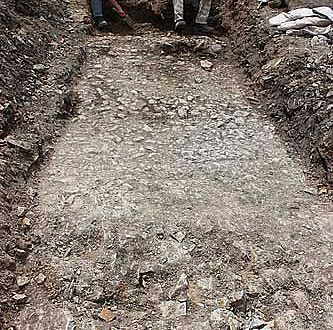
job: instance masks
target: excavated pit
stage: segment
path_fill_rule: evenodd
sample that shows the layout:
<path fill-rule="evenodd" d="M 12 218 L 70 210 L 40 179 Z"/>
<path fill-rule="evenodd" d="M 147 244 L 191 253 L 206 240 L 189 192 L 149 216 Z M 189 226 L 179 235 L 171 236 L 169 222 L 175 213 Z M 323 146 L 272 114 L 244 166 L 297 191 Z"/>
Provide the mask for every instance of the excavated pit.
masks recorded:
<path fill-rule="evenodd" d="M 173 223 L 168 219 L 164 218 L 166 229 L 150 228 L 150 222 L 143 223 L 143 234 L 138 228 L 140 243 L 138 247 L 135 234 L 131 231 L 122 238 L 125 231 L 117 233 L 118 227 L 109 226 L 110 233 L 116 233 L 112 239 L 122 244 L 131 251 L 131 258 L 135 259 L 136 254 L 142 244 L 143 253 L 150 253 L 150 243 L 153 248 L 156 243 L 152 237 L 146 243 L 143 237 L 156 229 L 156 236 L 161 235 L 165 250 L 170 249 L 169 257 L 183 249 L 172 245 L 175 239 L 172 235 L 185 232 L 196 244 L 203 237 L 208 249 L 200 247 L 194 258 L 198 264 L 208 258 L 213 264 L 216 260 L 212 256 L 227 253 L 223 264 L 228 270 L 228 276 L 235 277 L 233 283 L 222 276 L 219 280 L 228 285 L 226 291 L 220 283 L 213 288 L 217 291 L 212 291 L 209 282 L 211 272 L 204 270 L 206 278 L 200 278 L 198 268 L 191 271 L 181 263 L 168 269 L 153 266 L 139 276 L 138 283 L 133 282 L 134 274 L 130 273 L 131 277 L 123 279 L 112 290 L 114 284 L 99 279 L 102 288 L 108 287 L 102 298 L 93 300 L 94 305 L 84 307 L 83 312 L 90 309 L 94 312 L 89 320 L 96 319 L 100 310 L 104 305 L 111 309 L 111 302 L 123 305 L 123 312 L 133 316 L 123 319 L 130 330 L 136 328 L 128 325 L 131 317 L 136 321 L 139 314 L 129 314 L 127 303 L 123 302 L 124 296 L 127 291 L 126 285 L 130 283 L 130 297 L 137 308 L 143 304 L 145 300 L 140 300 L 144 294 L 143 281 L 153 284 L 149 290 L 159 289 L 157 284 L 165 281 L 168 291 L 177 279 L 181 268 L 189 272 L 188 277 L 195 296 L 200 290 L 200 295 L 208 294 L 210 307 L 213 300 L 222 298 L 235 299 L 231 296 L 245 289 L 245 295 L 238 302 L 236 298 L 234 304 L 227 309 L 228 315 L 216 311 L 212 318 L 219 318 L 222 323 L 231 316 L 241 323 L 248 319 L 245 315 L 254 305 L 263 304 L 256 311 L 265 315 L 265 321 L 272 321 L 275 317 L 283 330 L 283 324 L 293 324 L 294 329 L 302 329 L 306 326 L 310 329 L 326 329 L 333 325 L 329 315 L 332 306 L 329 294 L 329 280 L 331 272 L 329 264 L 324 262 L 331 254 L 329 246 L 331 239 L 331 212 L 329 203 L 324 207 L 318 199 L 316 189 L 305 184 L 301 172 L 306 171 L 308 178 L 313 178 L 321 185 L 320 193 L 325 194 L 330 191 L 332 160 L 332 132 L 330 111 L 331 97 L 329 93 L 332 81 L 329 69 L 332 68 L 332 48 L 309 49 L 309 40 L 293 39 L 283 37 L 273 38 L 266 24 L 266 19 L 274 13 L 266 7 L 261 11 L 256 11 L 256 5 L 250 1 L 225 1 L 221 4 L 215 3 L 211 23 L 221 29 L 221 21 L 226 28 L 228 40 L 224 37 L 219 41 L 223 51 L 218 55 L 211 53 L 210 46 L 205 44 L 206 40 L 167 37 L 164 31 L 171 31 L 172 25 L 171 11 L 166 12 L 166 19 L 162 21 L 153 17 L 143 4 L 131 4 L 125 9 L 140 23 L 149 23 L 156 27 L 160 28 L 162 32 L 157 32 L 151 25 L 138 26 L 138 31 L 134 33 L 133 38 L 142 36 L 148 46 L 150 41 L 144 35 L 150 34 L 154 43 L 154 52 L 163 50 L 162 59 L 170 55 L 171 61 L 184 61 L 185 64 L 180 63 L 178 69 L 188 76 L 200 68 L 200 60 L 208 60 L 221 70 L 219 74 L 226 77 L 219 82 L 221 87 L 234 78 L 228 70 L 235 70 L 237 78 L 230 87 L 229 98 L 221 108 L 221 113 L 209 113 L 210 119 L 203 117 L 203 121 L 208 120 L 215 121 L 219 116 L 233 116 L 233 104 L 232 93 L 244 93 L 250 97 L 239 100 L 240 106 L 255 108 L 259 116 L 266 115 L 272 119 L 280 134 L 289 145 L 301 155 L 300 161 L 296 163 L 286 155 L 281 143 L 277 149 L 282 153 L 287 165 L 281 178 L 277 173 L 267 181 L 274 187 L 285 181 L 297 200 L 286 201 L 282 203 L 272 202 L 271 206 L 273 210 L 286 207 L 285 213 L 292 214 L 290 220 L 287 215 L 272 216 L 280 221 L 280 226 L 286 226 L 290 232 L 290 236 L 275 232 L 285 243 L 280 250 L 279 244 L 273 245 L 274 237 L 266 237 L 265 233 L 269 226 L 276 226 L 270 220 L 252 212 L 249 222 L 257 229 L 252 231 L 245 227 L 246 234 L 234 231 L 229 220 L 217 220 L 216 215 L 208 211 L 203 215 L 210 217 L 210 225 L 219 230 L 200 224 L 194 228 L 188 218 L 178 218 L 177 212 L 172 213 L 179 222 Z M 40 189 L 38 185 L 40 164 L 48 164 L 47 156 L 55 146 L 57 157 L 66 157 L 68 145 L 63 144 L 64 156 L 54 143 L 58 139 L 66 144 L 64 134 L 73 126 L 71 118 L 82 106 L 82 90 L 78 89 L 76 81 L 72 80 L 80 68 L 86 55 L 86 46 L 87 38 L 81 33 L 87 16 L 85 1 L 71 1 L 63 7 L 55 8 L 52 1 L 43 1 L 40 5 L 19 1 L 12 7 L 8 4 L 1 3 L 1 25 L 6 33 L 2 36 L 8 43 L 1 44 L 0 53 L 2 61 L 8 57 L 8 45 L 12 47 L 20 65 L 16 67 L 12 62 L 7 61 L 5 77 L 12 82 L 3 79 L 1 101 L 5 106 L 1 111 L 1 174 L 1 216 L 0 239 L 1 243 L 0 258 L 1 271 L 0 276 L 1 314 L 5 313 L 10 316 L 0 320 L 0 328 L 6 329 L 14 325 L 19 329 L 37 328 L 46 329 L 46 324 L 50 324 L 50 329 L 56 329 L 52 322 L 71 328 L 75 322 L 88 327 L 77 308 L 77 302 L 73 301 L 76 288 L 79 301 L 91 300 L 81 286 L 79 274 L 75 273 L 81 267 L 74 267 L 76 271 L 67 273 L 45 251 L 49 248 L 43 235 L 47 233 L 51 248 L 57 259 L 71 255 L 72 248 L 69 242 L 77 240 L 78 244 L 73 249 L 74 256 L 80 256 L 80 253 L 93 246 L 91 254 L 98 253 L 98 246 L 103 246 L 105 239 L 105 232 L 101 233 L 97 223 L 84 229 L 84 233 L 80 232 L 80 228 L 67 240 L 65 232 L 59 247 L 55 247 L 60 230 L 57 226 L 58 221 L 65 227 L 67 223 L 62 223 L 62 214 L 56 215 L 49 213 L 44 214 L 40 209 L 52 199 L 47 195 L 48 187 L 45 192 L 46 199 L 42 202 Z M 205 159 L 208 163 L 212 160 L 202 156 L 215 152 L 218 141 L 201 146 L 206 136 L 200 129 L 192 131 L 190 123 L 183 141 L 175 144 L 176 155 L 178 148 L 200 149 L 202 154 L 192 155 L 194 163 Z M 217 171 L 214 176 L 220 190 L 225 192 L 221 197 L 215 189 L 207 189 L 213 198 L 203 201 L 219 214 L 219 208 L 234 208 L 232 183 L 219 180 Z M 115 43 L 108 44 L 108 34 L 98 34 L 95 42 L 90 39 L 88 47 L 96 47 L 96 58 L 103 58 L 102 54 L 110 52 L 109 56 L 122 56 L 122 39 L 118 37 L 110 37 Z M 167 125 L 170 114 L 162 112 L 161 116 L 148 121 L 148 126 L 152 125 L 166 141 L 172 144 L 172 135 L 167 129 L 159 131 L 158 125 Z M 180 329 L 204 328 L 207 324 L 207 315 L 199 313 L 187 324 L 183 322 Z M 225 212 L 235 221 L 235 227 L 242 228 L 238 219 L 247 219 L 246 212 L 240 205 L 253 202 L 241 198 L 242 202 L 235 208 L 240 207 L 238 214 Z M 62 193 L 64 198 L 62 202 L 69 210 L 79 194 L 70 187 Z M 141 330 L 147 324 L 155 329 L 168 329 L 175 324 L 173 319 L 167 319 L 164 324 L 155 323 L 155 328 L 145 319 L 136 323 Z M 171 171 L 165 174 L 177 176 L 177 167 L 173 167 L 179 160 L 175 155 L 160 153 L 170 165 Z M 178 208 L 184 202 L 181 191 L 187 185 L 181 186 L 170 182 L 170 188 L 174 193 Z M 195 186 L 204 187 L 205 183 L 201 181 L 200 174 L 204 178 L 207 173 L 203 173 L 196 170 L 199 176 L 191 179 L 191 187 L 199 197 L 200 193 Z M 234 68 L 237 60 L 243 70 L 244 69 L 256 95 L 242 83 L 247 80 Z M 234 184 L 244 185 L 243 181 L 238 177 L 249 169 L 245 165 L 232 173 Z M 260 292 L 253 292 L 237 277 L 239 273 L 250 278 L 248 284 L 255 284 Z M 283 190 L 277 190 L 265 186 L 255 188 L 266 197 L 272 189 L 272 195 L 283 194 Z M 232 145 L 232 129 L 243 134 L 249 134 L 240 123 L 240 127 L 229 128 L 231 136 L 221 141 Z M 31 282 L 26 286 L 18 287 L 17 275 L 27 275 Z M 163 310 L 173 310 L 178 308 L 164 303 L 168 293 L 162 292 L 160 298 Z M 17 302 L 12 296 L 16 293 L 27 293 L 28 301 Z M 49 278 L 39 286 L 34 279 L 41 272 Z M 185 122 L 174 119 L 176 124 L 177 137 L 181 137 L 180 129 Z M 259 192 L 250 191 L 246 193 L 260 204 Z M 95 295 L 100 286 L 92 283 L 88 294 Z M 151 184 L 157 195 L 164 181 Z M 23 32 L 24 46 L 19 46 L 16 35 Z M 120 193 L 128 194 L 126 181 L 119 189 Z M 128 163 L 121 165 L 131 171 L 134 166 L 129 159 Z M 258 141 L 256 148 L 250 146 L 248 152 L 261 148 L 263 142 Z M 196 168 L 185 162 L 184 173 Z M 158 56 L 152 55 L 152 68 L 158 64 Z M 128 43 L 125 50 L 131 54 L 129 47 L 135 48 L 135 43 L 131 46 L 130 39 L 126 39 Z M 92 154 L 100 154 L 93 144 L 89 147 Z M 145 191 L 137 190 L 138 195 L 133 197 L 137 203 L 138 196 L 144 196 Z M 191 308 L 197 308 L 195 297 L 191 296 Z M 74 21 L 67 19 L 71 11 L 75 11 Z M 190 136 L 194 145 L 186 145 L 185 141 Z M 208 123 L 208 129 L 215 133 L 216 127 Z M 51 224 L 55 230 L 55 236 L 48 232 Z M 144 115 L 144 120 L 149 119 L 152 113 L 148 111 Z M 115 139 L 126 130 L 126 122 Z M 290 174 L 287 179 L 283 177 L 289 166 Z M 261 212 L 269 214 L 269 204 Z M 258 254 L 263 258 L 257 264 L 255 260 Z M 233 90 L 241 79 L 240 90 Z M 265 155 L 264 159 L 268 162 L 274 157 Z M 121 262 L 127 262 L 121 250 Z M 20 81 L 18 75 L 23 79 L 23 84 L 13 85 Z M 100 321 L 99 326 L 107 328 L 109 326 Z M 128 154 L 114 155 L 127 159 Z M 66 309 L 59 307 L 63 302 L 68 305 Z M 185 71 L 184 66 L 189 65 L 192 71 Z M 244 157 L 243 152 L 237 153 L 235 157 Z M 33 68 L 37 64 L 46 65 L 37 69 Z M 97 67 L 98 74 L 103 75 L 103 70 Z M 124 29 L 120 28 L 114 32 L 124 33 Z M 269 65 L 279 60 L 279 66 Z M 231 66 L 222 66 L 223 62 L 231 63 Z M 296 247 L 288 249 L 290 241 Z M 189 122 L 194 122 L 199 119 L 188 118 Z M 100 129 L 94 120 L 91 125 L 97 125 L 94 129 Z M 115 76 L 123 74 L 115 69 Z M 126 62 L 115 62 L 126 67 Z M 268 130 L 273 129 L 270 123 L 267 123 Z M 266 277 L 267 284 L 259 282 Z M 159 210 L 160 218 L 163 219 L 163 212 Z M 227 97 L 217 92 L 219 98 Z M 165 38 L 161 43 L 157 42 L 159 38 Z M 267 76 L 273 77 L 269 80 L 262 79 Z M 36 209 L 34 205 L 37 201 L 40 205 Z M 248 299 L 249 303 L 247 308 L 244 300 Z M 32 226 L 25 223 L 28 218 Z M 220 243 L 225 249 L 217 248 Z M 191 196 L 193 203 L 197 196 Z M 169 81 L 165 84 L 168 86 L 173 84 Z M 73 120 L 81 120 L 80 115 Z M 285 304 L 294 306 L 288 309 Z M 134 141 L 139 137 L 132 135 Z M 314 65 L 320 59 L 320 65 Z M 224 175 L 228 176 L 228 167 Z M 110 193 L 101 190 L 101 194 Z M 230 260 L 234 260 L 228 269 Z M 90 48 L 90 55 L 95 52 Z M 74 227 L 77 220 L 74 216 Z M 267 140 L 273 144 L 275 140 Z M 143 176 L 144 181 L 150 179 Z M 100 47 L 99 42 L 106 46 Z M 236 149 L 241 147 L 236 143 Z M 178 179 L 183 180 L 183 174 Z M 147 195 L 147 200 L 153 197 Z M 130 122 L 133 127 L 137 124 Z M 115 79 L 112 75 L 108 79 Z M 107 138 L 114 138 L 113 134 Z M 33 180 L 29 179 L 33 173 Z M 154 317 L 152 322 L 158 321 Z M 262 119 L 258 122 L 259 128 Z M 69 138 L 76 139 L 75 135 Z M 192 242 L 185 241 L 186 245 Z M 41 15 L 46 21 L 40 19 Z M 259 224 L 254 220 L 258 218 Z M 72 86 L 76 86 L 74 92 Z M 48 171 L 44 169 L 44 175 Z M 56 183 L 52 183 L 56 189 Z M 195 202 L 200 204 L 202 200 Z M 213 270 L 220 272 L 218 268 Z M 48 16 L 49 11 L 53 14 Z M 196 218 L 197 214 L 191 215 Z M 215 312 L 210 309 L 209 313 Z M 31 22 L 35 23 L 33 28 Z M 97 132 L 93 131 L 92 136 Z M 97 87 L 92 85 L 92 89 Z M 239 244 L 234 243 L 239 240 Z M 245 272 L 240 271 L 244 268 Z"/>

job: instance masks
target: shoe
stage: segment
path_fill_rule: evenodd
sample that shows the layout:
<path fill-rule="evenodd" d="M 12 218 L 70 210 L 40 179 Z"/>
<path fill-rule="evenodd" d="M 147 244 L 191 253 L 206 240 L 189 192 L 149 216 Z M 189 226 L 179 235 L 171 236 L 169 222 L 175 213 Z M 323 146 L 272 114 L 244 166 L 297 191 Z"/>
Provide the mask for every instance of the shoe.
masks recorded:
<path fill-rule="evenodd" d="M 178 32 L 182 31 L 185 27 L 186 26 L 186 22 L 183 20 L 177 20 L 179 21 L 175 22 L 175 31 Z"/>
<path fill-rule="evenodd" d="M 96 17 L 95 19 L 95 23 L 98 28 L 101 29 L 107 26 L 108 26 L 107 20 L 106 22 L 103 17 Z"/>
<path fill-rule="evenodd" d="M 217 32 L 214 28 L 210 27 L 206 24 L 200 24 L 196 23 L 193 30 L 194 34 L 199 35 L 212 35 L 217 34 Z"/>

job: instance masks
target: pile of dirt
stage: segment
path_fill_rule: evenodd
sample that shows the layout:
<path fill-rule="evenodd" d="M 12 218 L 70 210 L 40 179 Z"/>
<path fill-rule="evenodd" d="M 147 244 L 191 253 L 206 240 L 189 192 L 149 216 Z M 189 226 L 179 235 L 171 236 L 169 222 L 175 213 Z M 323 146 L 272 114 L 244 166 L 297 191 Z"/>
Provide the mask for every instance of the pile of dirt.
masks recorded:
<path fill-rule="evenodd" d="M 2 323 L 1 318 L 3 312 L 15 306 L 14 293 L 19 290 L 14 272 L 16 267 L 25 260 L 34 242 L 27 238 L 25 231 L 34 219 L 28 209 L 33 198 L 33 192 L 25 193 L 25 183 L 35 165 L 47 154 L 49 142 L 59 134 L 65 117 L 72 113 L 73 94 L 71 90 L 72 78 L 82 62 L 81 32 L 75 32 L 71 26 L 67 2 L 61 2 L 54 0 L 0 0 L 0 103 L 0 298 L 0 328 Z"/>
<path fill-rule="evenodd" d="M 243 1 L 225 0 L 217 17 L 223 17 L 233 47 L 233 51 L 237 56 L 242 66 L 253 82 L 253 87 L 261 98 L 267 103 L 263 110 L 276 121 L 276 125 L 301 155 L 305 162 L 311 166 L 311 171 L 315 176 L 319 183 L 329 187 L 333 182 L 333 139 L 333 128 L 331 116 L 333 104 L 333 95 L 331 89 L 333 78 L 333 49 L 331 44 L 317 45 L 307 38 L 286 36 L 275 32 L 268 25 L 267 19 L 288 8 L 280 9 L 273 9 L 269 7 L 258 9 L 256 1 L 248 0 Z M 293 1 L 292 6 L 298 6 Z"/>

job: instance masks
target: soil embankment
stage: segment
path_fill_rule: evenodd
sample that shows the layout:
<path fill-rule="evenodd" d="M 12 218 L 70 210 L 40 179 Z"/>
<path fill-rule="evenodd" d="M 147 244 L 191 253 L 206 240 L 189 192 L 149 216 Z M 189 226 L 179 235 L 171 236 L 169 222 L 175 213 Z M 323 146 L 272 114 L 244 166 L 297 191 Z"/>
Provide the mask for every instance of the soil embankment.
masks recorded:
<path fill-rule="evenodd" d="M 24 233 L 33 219 L 29 219 L 29 208 L 34 197 L 32 192 L 26 192 L 26 182 L 34 166 L 44 159 L 54 138 L 60 134 L 64 119 L 71 115 L 73 99 L 72 86 L 73 74 L 77 71 L 84 56 L 82 46 L 80 29 L 73 26 L 70 16 L 71 12 L 67 2 L 48 0 L 15 0 L 0 0 L 0 122 L 0 286 L 0 329 L 2 312 L 12 308 L 15 304 L 11 297 L 18 288 L 14 274 L 16 265 L 23 263 L 31 248 L 32 244 Z"/>
<path fill-rule="evenodd" d="M 327 187 L 321 191 L 329 190 L 332 184 L 333 166 L 333 128 L 331 115 L 333 100 L 332 88 L 333 82 L 333 51 L 332 45 L 313 45 L 310 38 L 294 37 L 278 34 L 268 27 L 268 18 L 273 16 L 286 9 L 273 9 L 265 6 L 258 11 L 256 2 L 248 0 L 244 1 L 226 0 L 222 8 L 222 12 L 234 52 L 238 57 L 241 65 L 247 73 L 257 93 L 266 104 L 263 111 L 273 119 L 282 134 L 286 136 L 296 150 L 300 153 L 306 164 L 311 166 L 311 174 L 315 174 L 318 182 Z M 293 9 L 300 6 L 300 1 L 290 1 Z M 314 7 L 315 1 L 310 1 Z M 322 3 L 316 0 L 316 4 Z"/>

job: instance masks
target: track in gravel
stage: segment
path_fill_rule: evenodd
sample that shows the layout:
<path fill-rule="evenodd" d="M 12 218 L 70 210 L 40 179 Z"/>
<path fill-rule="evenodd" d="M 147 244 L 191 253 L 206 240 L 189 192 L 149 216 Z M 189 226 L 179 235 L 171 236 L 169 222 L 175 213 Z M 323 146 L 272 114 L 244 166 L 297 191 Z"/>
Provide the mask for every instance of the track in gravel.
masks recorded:
<path fill-rule="evenodd" d="M 275 136 L 273 127 L 248 101 L 249 94 L 233 64 L 219 58 L 210 60 L 214 63 L 212 71 L 202 70 L 199 57 L 185 52 L 161 54 L 160 43 L 172 45 L 182 38 L 153 31 L 143 36 L 101 36 L 90 39 L 87 46 L 88 60 L 76 89 L 79 95 L 78 114 L 57 144 L 51 161 L 40 173 L 38 188 L 39 204 L 35 211 L 39 219 L 33 230 L 42 240 L 30 258 L 25 271 L 39 271 L 46 275 L 45 283 L 26 288 L 30 300 L 17 319 L 17 329 L 228 329 L 251 329 L 251 322 L 262 320 L 277 324 L 293 323 L 293 329 L 323 329 L 330 323 L 326 316 L 332 311 L 326 286 L 330 270 L 332 231 L 331 225 L 332 209 L 321 203 L 306 184 L 299 164 L 289 156 L 283 143 Z M 192 42 L 212 42 L 205 38 L 192 38 Z"/>

